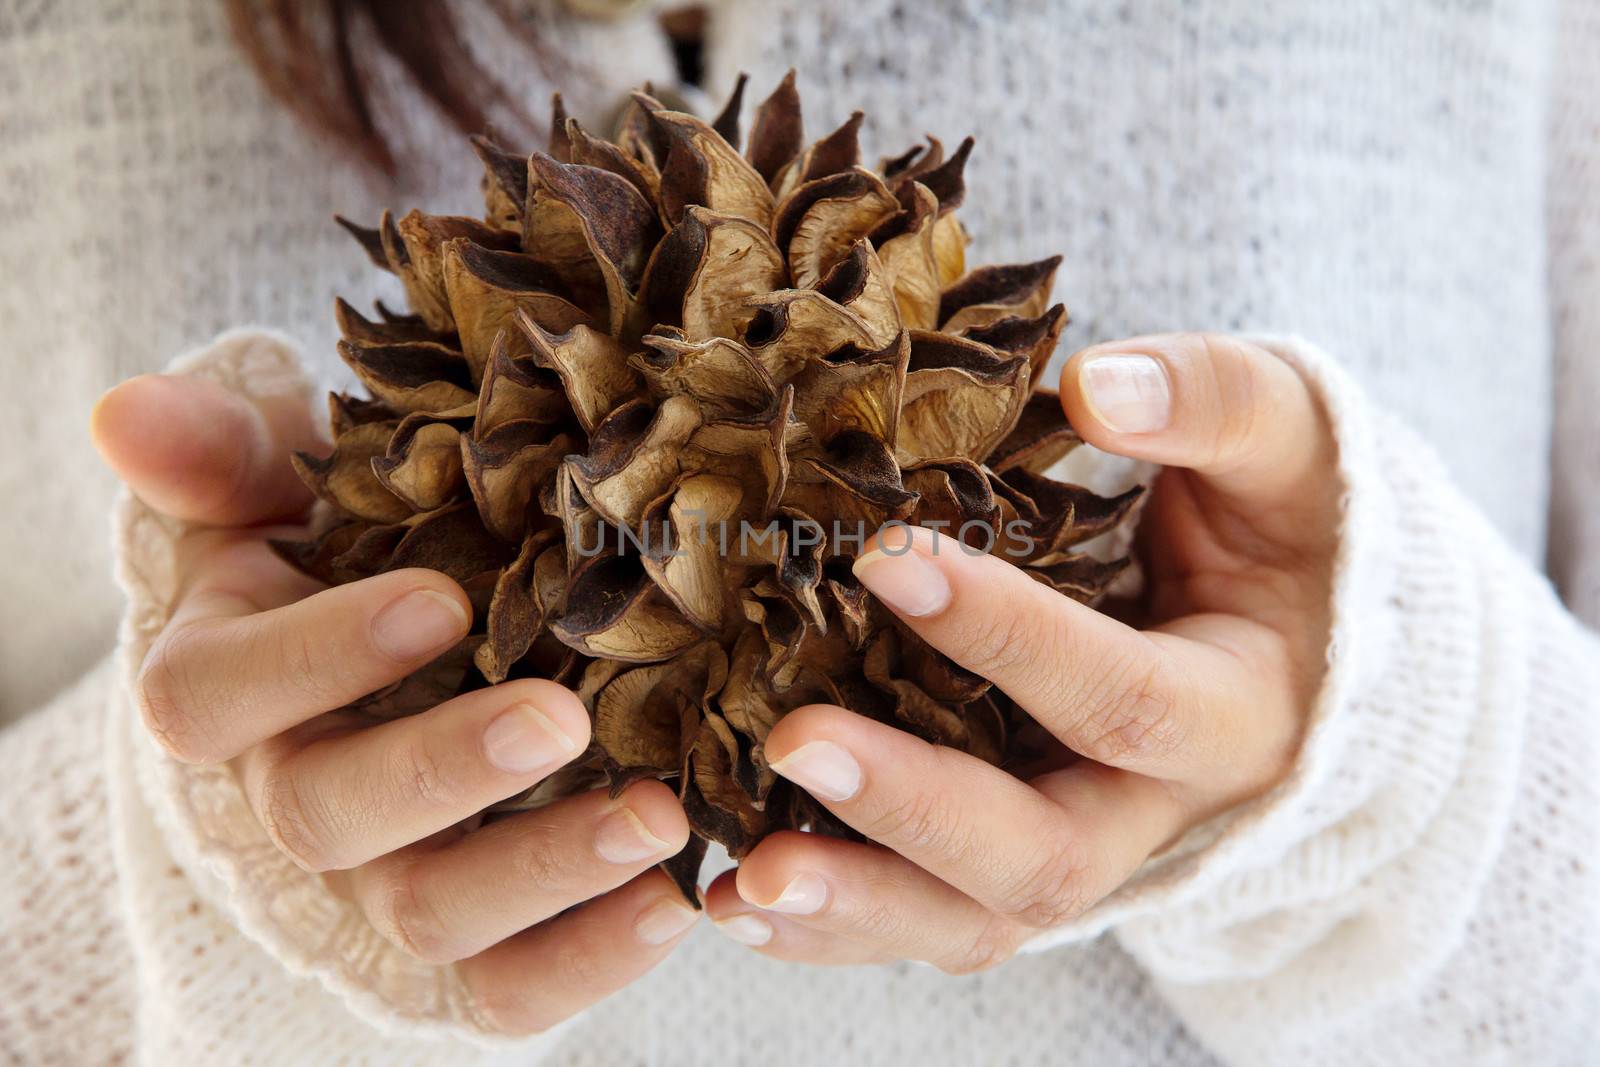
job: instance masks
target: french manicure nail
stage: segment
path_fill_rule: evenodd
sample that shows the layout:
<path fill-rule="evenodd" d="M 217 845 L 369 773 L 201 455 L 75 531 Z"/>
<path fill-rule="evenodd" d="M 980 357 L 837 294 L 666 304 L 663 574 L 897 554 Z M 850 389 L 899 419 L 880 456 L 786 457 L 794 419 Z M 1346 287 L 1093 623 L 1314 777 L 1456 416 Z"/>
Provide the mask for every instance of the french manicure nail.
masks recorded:
<path fill-rule="evenodd" d="M 456 599 L 432 590 L 414 590 L 386 606 L 372 619 L 371 630 L 374 643 L 381 652 L 398 661 L 412 661 L 442 650 L 467 632 L 471 619 Z"/>
<path fill-rule="evenodd" d="M 857 557 L 851 570 L 867 589 L 892 609 L 904 615 L 918 617 L 930 615 L 943 609 L 951 599 L 951 588 L 940 567 L 913 547 L 909 532 L 892 527 L 880 537 L 879 546 Z"/>
<path fill-rule="evenodd" d="M 1166 371 L 1160 362 L 1146 355 L 1113 353 L 1093 356 L 1085 361 L 1079 372 L 1084 394 L 1098 420 L 1114 432 L 1137 434 L 1160 431 L 1168 425 L 1171 412 L 1171 391 Z"/>
<path fill-rule="evenodd" d="M 483 747 L 489 762 L 501 771 L 512 774 L 525 774 L 563 762 L 577 751 L 578 744 L 551 719 L 531 704 L 521 703 L 509 708 L 494 719 L 483 732 Z"/>
<path fill-rule="evenodd" d="M 713 923 L 720 933 L 745 946 L 758 947 L 770 941 L 774 932 L 771 924 L 755 915 L 743 914 Z"/>
<path fill-rule="evenodd" d="M 630 809 L 624 807 L 616 810 L 603 819 L 596 831 L 595 850 L 602 859 L 612 864 L 632 864 L 670 851 L 669 844 L 653 835 Z"/>
<path fill-rule="evenodd" d="M 860 766 L 847 750 L 832 741 L 822 740 L 805 744 L 770 765 L 773 770 L 824 801 L 845 801 L 855 795 L 861 787 L 862 775 Z"/>
<path fill-rule="evenodd" d="M 640 941 L 649 945 L 660 945 L 669 942 L 694 925 L 699 917 L 699 913 L 671 899 L 663 898 L 650 905 L 635 920 L 635 932 Z"/>
<path fill-rule="evenodd" d="M 777 898 L 768 903 L 753 902 L 764 910 L 787 914 L 810 915 L 820 911 L 827 899 L 828 891 L 827 883 L 817 874 L 806 872 L 795 876 L 784 888 Z"/>

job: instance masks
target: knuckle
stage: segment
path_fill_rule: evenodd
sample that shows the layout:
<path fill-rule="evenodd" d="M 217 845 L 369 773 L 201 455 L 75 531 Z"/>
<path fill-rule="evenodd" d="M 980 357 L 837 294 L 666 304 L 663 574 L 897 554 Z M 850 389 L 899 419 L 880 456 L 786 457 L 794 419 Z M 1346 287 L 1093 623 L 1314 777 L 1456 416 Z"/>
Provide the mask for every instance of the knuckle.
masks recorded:
<path fill-rule="evenodd" d="M 927 850 L 940 850 L 951 844 L 954 832 L 943 803 L 930 790 L 915 790 L 902 799 L 891 804 L 869 819 L 863 829 L 867 836 L 875 840 L 894 843 L 896 849 Z"/>
<path fill-rule="evenodd" d="M 330 710 L 347 702 L 338 684 L 336 663 L 343 660 L 330 657 L 326 636 L 309 627 L 291 626 L 263 627 L 260 632 L 261 639 L 270 645 L 265 651 L 267 660 L 277 665 L 276 676 L 288 680 L 307 705 L 321 711 Z"/>
<path fill-rule="evenodd" d="M 1232 398 L 1216 414 L 1211 445 L 1215 462 L 1224 463 L 1247 459 L 1267 442 L 1261 431 L 1263 418 L 1267 415 L 1265 399 L 1269 392 L 1262 386 L 1260 366 L 1235 338 L 1219 334 L 1198 334 L 1197 342 L 1209 372 L 1216 384 L 1217 395 Z"/>
<path fill-rule="evenodd" d="M 487 1032 L 516 1037 L 534 1036 L 546 1032 L 561 1020 L 545 1017 L 535 1011 L 526 988 L 520 985 L 481 980 L 468 976 L 466 984 L 475 1019 L 479 1026 Z"/>
<path fill-rule="evenodd" d="M 1064 841 L 1058 838 L 1050 844 L 1029 875 L 1018 883 L 1013 892 L 997 904 L 996 911 L 1007 919 L 1030 929 L 1045 929 L 1060 925 L 1082 914 L 1092 902 L 1088 891 L 1087 864 L 1080 847 L 1069 839 Z"/>
<path fill-rule="evenodd" d="M 1010 677 L 1027 664 L 1032 654 L 1024 619 L 1038 621 L 1025 613 L 1006 610 L 994 610 L 992 606 L 979 618 L 969 623 L 958 637 L 962 663 L 969 669 L 987 678 Z"/>
<path fill-rule="evenodd" d="M 150 652 L 140 670 L 136 684 L 137 701 L 145 727 L 163 749 L 175 759 L 188 763 L 211 763 L 227 757 L 217 746 L 206 701 L 197 694 L 189 670 L 184 665 L 195 661 L 191 653 L 198 632 L 190 625 L 168 630 Z"/>
<path fill-rule="evenodd" d="M 1166 682 L 1159 662 L 1108 673 L 1091 701 L 1091 712 L 1081 753 L 1094 761 L 1116 765 L 1135 758 L 1142 760 L 1161 759 L 1181 747 L 1182 737 L 1171 688 Z"/>
<path fill-rule="evenodd" d="M 314 874 L 335 868 L 334 858 L 324 842 L 324 835 L 317 827 L 297 776 L 285 768 L 277 767 L 268 772 L 262 780 L 257 807 L 259 820 L 272 843 L 300 867 Z"/>
<path fill-rule="evenodd" d="M 440 965 L 456 962 L 461 956 L 450 944 L 437 911 L 418 890 L 414 866 L 408 862 L 396 863 L 384 876 L 368 910 L 369 921 L 383 937 L 405 954 L 425 963 Z"/>
<path fill-rule="evenodd" d="M 975 974 L 990 970 L 1010 959 L 1015 952 L 1018 940 L 1014 925 L 1004 916 L 993 914 L 986 917 L 975 934 L 950 955 L 935 962 L 936 966 L 947 975 L 960 976 Z"/>
<path fill-rule="evenodd" d="M 563 859 L 556 843 L 554 829 L 540 824 L 528 828 L 518 842 L 514 856 L 514 868 L 524 884 L 537 887 L 551 887 L 571 878 L 572 865 Z"/>
<path fill-rule="evenodd" d="M 457 775 L 451 773 L 448 764 L 422 744 L 405 745 L 397 758 L 399 765 L 394 773 L 399 785 L 404 791 L 403 796 L 430 809 L 450 813 L 456 812 L 462 805 L 464 788 Z"/>

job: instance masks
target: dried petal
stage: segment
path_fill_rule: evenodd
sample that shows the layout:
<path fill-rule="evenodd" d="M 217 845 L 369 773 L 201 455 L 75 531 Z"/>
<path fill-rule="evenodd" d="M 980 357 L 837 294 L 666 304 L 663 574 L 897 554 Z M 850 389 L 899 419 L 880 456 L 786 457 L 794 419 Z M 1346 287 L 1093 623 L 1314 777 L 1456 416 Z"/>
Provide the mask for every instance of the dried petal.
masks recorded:
<path fill-rule="evenodd" d="M 791 69 L 770 96 L 757 107 L 747 152 L 750 163 L 766 182 L 772 183 L 782 169 L 799 155 L 803 142 L 803 129 L 800 100 L 795 85 L 795 71 Z"/>
<path fill-rule="evenodd" d="M 585 431 L 593 433 L 606 417 L 629 399 L 638 396 L 642 389 L 642 382 L 630 365 L 626 353 L 613 337 L 584 324 L 578 324 L 562 334 L 553 334 L 520 310 L 514 318 L 530 344 L 534 363 L 555 372 L 559 376 L 573 410 Z"/>
<path fill-rule="evenodd" d="M 587 655 L 631 662 L 656 662 L 674 657 L 702 639 L 703 633 L 676 611 L 650 580 L 637 556 L 614 554 L 593 557 L 571 577 L 565 614 L 551 623 L 552 632 L 563 642 Z"/>
<path fill-rule="evenodd" d="M 443 266 L 445 289 L 463 351 L 475 380 L 481 379 L 497 336 L 503 332 L 520 343 L 521 333 L 514 328 L 513 313 L 518 311 L 550 332 L 563 333 L 579 324 L 589 325 L 593 320 L 560 292 L 561 281 L 554 271 L 533 257 L 518 253 L 487 250 L 462 239 L 445 244 Z"/>
<path fill-rule="evenodd" d="M 299 477 L 319 498 L 329 502 L 348 515 L 376 523 L 397 522 L 411 515 L 411 508 L 387 489 L 374 471 L 373 461 L 382 457 L 396 426 L 391 421 L 358 425 L 339 437 L 331 454 L 325 458 L 317 458 L 305 452 L 295 452 L 290 459 Z"/>
<path fill-rule="evenodd" d="M 971 272 L 943 292 L 940 314 L 943 331 L 956 334 L 971 327 L 986 325 L 1009 316 L 1028 318 L 1040 315 L 1047 307 L 1054 283 L 1055 273 L 1061 262 L 1061 256 L 1053 256 L 1045 260 L 1027 264 L 982 267 Z"/>
<path fill-rule="evenodd" d="M 1025 357 L 1003 357 L 989 346 L 935 332 L 914 331 L 900 412 L 900 432 L 895 444 L 903 461 L 985 457 L 1011 430 L 1019 419 L 1027 393 L 1029 364 Z"/>
<path fill-rule="evenodd" d="M 802 288 L 814 287 L 857 241 L 868 236 L 881 223 L 899 210 L 899 203 L 877 175 L 859 168 L 853 169 L 802 184 L 780 202 L 771 225 L 776 246 L 786 251 L 793 285 Z"/>

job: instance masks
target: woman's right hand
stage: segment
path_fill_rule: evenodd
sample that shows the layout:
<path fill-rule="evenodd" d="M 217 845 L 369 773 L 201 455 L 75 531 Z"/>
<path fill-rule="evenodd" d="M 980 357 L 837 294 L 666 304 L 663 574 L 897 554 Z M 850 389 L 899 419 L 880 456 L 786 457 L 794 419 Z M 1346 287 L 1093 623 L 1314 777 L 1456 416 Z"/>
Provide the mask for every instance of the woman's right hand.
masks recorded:
<path fill-rule="evenodd" d="M 421 714 L 372 726 L 335 709 L 402 678 L 457 643 L 468 631 L 471 607 L 460 585 L 438 572 L 408 568 L 335 588 L 324 587 L 279 561 L 264 540 L 302 518 L 311 500 L 287 462 L 290 448 L 323 450 L 300 397 L 252 401 L 201 379 L 149 375 L 111 389 L 96 408 L 92 434 L 104 459 L 148 505 L 193 525 L 180 546 L 183 591 L 141 671 L 138 697 L 148 729 L 172 757 L 188 763 L 230 762 L 268 837 L 304 870 L 327 873 L 390 942 L 424 962 L 455 965 L 485 1026 L 514 1034 L 543 1030 L 639 978 L 668 954 L 698 918 L 655 864 L 682 849 L 689 825 L 671 789 L 643 781 L 612 800 L 600 789 L 465 832 L 458 824 L 497 801 L 524 791 L 583 752 L 590 738 L 588 713 L 574 694 L 549 680 L 518 680 L 462 695 Z"/>

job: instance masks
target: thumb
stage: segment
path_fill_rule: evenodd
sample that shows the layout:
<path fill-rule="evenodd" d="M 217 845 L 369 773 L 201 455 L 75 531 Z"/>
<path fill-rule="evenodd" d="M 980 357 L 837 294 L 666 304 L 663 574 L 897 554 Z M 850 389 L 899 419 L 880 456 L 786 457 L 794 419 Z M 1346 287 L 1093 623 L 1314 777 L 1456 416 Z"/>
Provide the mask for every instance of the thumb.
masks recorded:
<path fill-rule="evenodd" d="M 1146 336 L 1094 346 L 1074 354 L 1063 370 L 1059 395 L 1069 421 L 1085 440 L 1104 451 L 1195 471 L 1207 485 L 1244 511 L 1290 510 L 1298 515 L 1336 503 L 1335 446 L 1330 428 L 1306 384 L 1292 367 L 1261 347 L 1224 335 L 1188 333 Z"/>
<path fill-rule="evenodd" d="M 297 393 L 250 400 L 216 383 L 198 378 L 153 374 L 136 377 L 111 389 L 98 401 L 90 420 L 91 439 L 104 460 L 148 505 L 179 519 L 211 525 L 249 525 L 295 518 L 309 505 L 312 497 L 293 471 L 289 458 L 292 449 L 324 450 L 303 394 Z"/>

